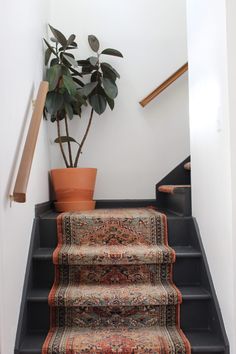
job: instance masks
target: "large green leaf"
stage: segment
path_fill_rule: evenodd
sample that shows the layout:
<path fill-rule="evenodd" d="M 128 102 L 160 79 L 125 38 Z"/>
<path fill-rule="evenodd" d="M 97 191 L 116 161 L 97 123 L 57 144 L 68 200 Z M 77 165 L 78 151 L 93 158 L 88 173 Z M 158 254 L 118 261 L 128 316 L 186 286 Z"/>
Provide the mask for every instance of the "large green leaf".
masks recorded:
<path fill-rule="evenodd" d="M 71 119 L 73 118 L 73 109 L 71 105 L 67 103 L 65 103 L 65 109 L 67 114 L 70 120 Z"/>
<path fill-rule="evenodd" d="M 74 41 L 76 37 L 74 34 L 71 34 L 67 41 L 67 47 L 69 47 L 73 42 L 74 44 Z"/>
<path fill-rule="evenodd" d="M 91 48 L 94 52 L 98 52 L 100 45 L 98 39 L 93 35 L 89 35 L 88 37 L 88 41 Z"/>
<path fill-rule="evenodd" d="M 48 43 L 46 39 L 43 39 L 46 45 L 51 51 L 56 57 L 57 55 L 57 54 L 54 48 Z"/>
<path fill-rule="evenodd" d="M 80 106 L 85 105 L 83 106 L 87 106 L 88 105 L 86 100 L 83 96 L 82 97 L 79 93 L 76 98 L 77 98 L 77 99 L 76 103 Z"/>
<path fill-rule="evenodd" d="M 109 48 L 108 48 L 104 50 L 100 53 L 102 54 L 114 56 L 120 57 L 124 58 L 123 57 L 122 53 L 115 49 Z"/>
<path fill-rule="evenodd" d="M 103 75 L 104 79 L 105 77 L 110 79 L 111 81 L 115 82 L 117 78 L 117 77 L 114 72 L 105 66 L 101 64 L 101 68 Z"/>
<path fill-rule="evenodd" d="M 73 96 L 74 94 L 75 96 L 77 88 L 76 85 L 71 76 L 63 75 L 63 83 L 69 94 Z"/>
<path fill-rule="evenodd" d="M 67 40 L 65 36 L 58 30 L 54 28 L 50 25 L 49 26 L 54 36 L 62 46 L 65 50 L 67 46 Z"/>
<path fill-rule="evenodd" d="M 62 108 L 64 100 L 62 95 L 60 93 L 54 92 L 48 92 L 46 99 L 46 101 L 45 105 L 48 113 L 52 115 L 56 113 Z"/>
<path fill-rule="evenodd" d="M 70 65 L 74 67 L 78 67 L 77 61 L 74 59 L 72 55 L 69 54 L 71 53 L 63 53 L 63 57 L 68 61 Z"/>
<path fill-rule="evenodd" d="M 78 60 L 77 62 L 79 66 L 90 66 L 91 65 L 89 61 L 90 60 Z"/>
<path fill-rule="evenodd" d="M 76 101 L 76 96 L 71 96 L 66 89 L 65 89 L 63 93 L 64 101 L 65 105 L 66 103 L 70 104 L 74 101 Z"/>
<path fill-rule="evenodd" d="M 77 83 L 80 87 L 84 87 L 84 83 L 80 80 L 74 77 L 73 76 L 73 81 Z"/>
<path fill-rule="evenodd" d="M 100 79 L 102 74 L 98 71 L 94 71 L 91 76 L 90 79 L 91 82 L 99 81 L 99 79 Z"/>
<path fill-rule="evenodd" d="M 58 64 L 56 64 L 47 69 L 46 76 L 47 80 L 49 83 L 49 91 L 53 91 L 56 87 L 60 78 L 61 74 L 61 66 Z"/>
<path fill-rule="evenodd" d="M 57 58 L 53 58 L 50 63 L 50 65 L 51 67 L 57 64 L 59 64 L 59 59 Z"/>
<path fill-rule="evenodd" d="M 56 115 L 51 115 L 51 119 L 50 119 L 53 124 L 56 120 Z"/>
<path fill-rule="evenodd" d="M 113 110 L 115 105 L 115 104 L 114 100 L 110 98 L 110 97 L 106 95 L 106 99 L 109 106 L 111 110 Z"/>
<path fill-rule="evenodd" d="M 108 97 L 112 99 L 116 98 L 118 94 L 118 89 L 116 84 L 109 79 L 107 78 L 103 78 L 102 81 L 104 89 L 105 92 Z"/>
<path fill-rule="evenodd" d="M 50 48 L 47 48 L 45 52 L 45 65 L 47 66 L 51 56 L 52 52 Z"/>
<path fill-rule="evenodd" d="M 76 70 L 71 67 L 69 68 L 72 73 L 73 76 L 77 76 L 82 77 L 82 74 L 80 73 Z"/>
<path fill-rule="evenodd" d="M 61 140 L 61 143 L 74 142 L 78 144 L 78 143 L 74 138 L 65 136 L 61 136 L 59 139 L 59 137 L 54 140 L 55 143 L 60 143 Z"/>
<path fill-rule="evenodd" d="M 94 66 L 90 65 L 91 66 L 83 66 L 82 69 L 82 75 L 85 75 L 90 74 L 95 70 Z"/>
<path fill-rule="evenodd" d="M 98 84 L 97 80 L 96 82 L 92 82 L 87 84 L 82 88 L 79 91 L 80 95 L 85 96 L 87 96 L 85 97 L 89 96 L 96 87 Z"/>
<path fill-rule="evenodd" d="M 69 68 L 68 68 L 65 66 L 61 66 L 62 74 L 63 75 L 71 76 L 71 74 Z"/>
<path fill-rule="evenodd" d="M 119 73 L 109 64 L 104 62 L 102 63 L 101 64 L 101 69 L 103 72 L 104 76 L 108 77 L 109 78 L 114 81 L 116 80 L 113 80 L 114 77 L 119 78 L 120 78 L 120 77 Z"/>
<path fill-rule="evenodd" d="M 105 111 L 107 103 L 107 102 L 103 95 L 97 94 L 93 95 L 89 98 L 90 105 L 92 106 L 96 113 L 100 115 Z"/>
<path fill-rule="evenodd" d="M 96 66 L 98 62 L 98 58 L 96 57 L 90 57 L 89 60 L 90 64 L 95 67 Z"/>

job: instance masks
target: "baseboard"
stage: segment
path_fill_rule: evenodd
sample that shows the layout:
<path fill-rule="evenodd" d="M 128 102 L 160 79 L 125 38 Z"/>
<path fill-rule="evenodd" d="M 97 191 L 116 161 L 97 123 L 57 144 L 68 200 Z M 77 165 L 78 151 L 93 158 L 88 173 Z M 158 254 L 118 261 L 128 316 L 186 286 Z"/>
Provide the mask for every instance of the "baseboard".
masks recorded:
<path fill-rule="evenodd" d="M 156 206 L 156 199 L 115 199 L 113 200 L 107 199 L 103 200 L 96 200 L 96 208 L 130 208 L 141 207 Z"/>

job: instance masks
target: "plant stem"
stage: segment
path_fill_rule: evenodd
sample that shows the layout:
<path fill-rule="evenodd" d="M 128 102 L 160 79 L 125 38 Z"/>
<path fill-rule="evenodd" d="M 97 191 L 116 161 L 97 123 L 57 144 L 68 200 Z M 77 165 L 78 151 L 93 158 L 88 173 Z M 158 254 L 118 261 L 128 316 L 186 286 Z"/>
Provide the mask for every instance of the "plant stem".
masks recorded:
<path fill-rule="evenodd" d="M 91 110 L 89 121 L 84 135 L 80 145 L 78 149 L 74 164 L 74 167 L 77 167 L 79 158 L 84 144 L 86 140 L 87 136 L 91 126 L 94 110 L 93 107 Z"/>
<path fill-rule="evenodd" d="M 59 120 L 58 115 L 56 115 L 57 128 L 57 132 L 59 140 L 59 143 L 60 149 L 67 169 L 69 166 L 69 165 L 67 161 L 67 160 L 63 147 L 61 139 L 60 125 L 60 121 Z"/>
<path fill-rule="evenodd" d="M 69 134 L 68 123 L 67 114 L 65 117 L 65 123 L 66 133 L 68 140 L 68 151 L 69 155 L 70 167 L 73 167 L 72 154 L 71 148 L 71 144 L 69 140 Z"/>

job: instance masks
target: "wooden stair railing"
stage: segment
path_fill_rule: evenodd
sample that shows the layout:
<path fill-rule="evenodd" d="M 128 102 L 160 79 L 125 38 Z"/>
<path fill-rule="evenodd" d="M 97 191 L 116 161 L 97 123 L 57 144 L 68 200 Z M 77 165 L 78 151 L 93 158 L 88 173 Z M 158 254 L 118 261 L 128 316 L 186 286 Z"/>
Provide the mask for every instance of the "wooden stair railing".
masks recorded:
<path fill-rule="evenodd" d="M 142 107 L 144 107 L 156 97 L 164 90 L 181 76 L 188 70 L 188 63 L 186 63 L 174 73 L 166 80 L 153 91 L 147 96 L 139 102 Z"/>
<path fill-rule="evenodd" d="M 26 201 L 26 192 L 29 178 L 37 139 L 40 125 L 42 118 L 46 97 L 48 90 L 48 81 L 42 81 L 40 85 L 35 103 L 33 112 L 27 135 L 22 155 L 17 175 L 13 192 L 11 199 L 16 202 L 23 203 Z"/>

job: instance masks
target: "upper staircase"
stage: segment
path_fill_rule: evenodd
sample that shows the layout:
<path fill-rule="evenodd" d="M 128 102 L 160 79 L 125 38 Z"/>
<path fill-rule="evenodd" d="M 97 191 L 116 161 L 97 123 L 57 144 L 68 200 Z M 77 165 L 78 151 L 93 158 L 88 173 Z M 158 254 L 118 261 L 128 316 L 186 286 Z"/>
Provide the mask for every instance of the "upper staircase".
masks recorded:
<path fill-rule="evenodd" d="M 169 245 L 176 250 L 176 262 L 173 269 L 174 282 L 181 292 L 183 297 L 183 302 L 181 306 L 181 327 L 191 343 L 192 353 L 211 354 L 229 354 L 229 348 L 220 311 L 211 278 L 199 232 L 196 221 L 191 215 L 190 167 L 188 158 L 156 185 L 157 195 L 157 200 L 115 201 L 97 201 L 97 208 L 128 207 L 138 207 L 153 206 L 166 213 L 168 220 Z M 54 266 L 52 262 L 52 254 L 57 244 L 56 218 L 58 214 L 52 209 L 50 203 L 37 207 L 32 234 L 25 280 L 15 348 L 15 354 L 40 354 L 46 336 L 49 328 L 49 314 L 48 295 L 54 279 Z"/>

